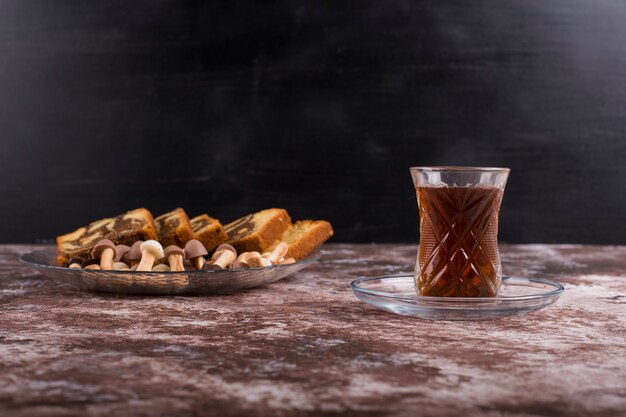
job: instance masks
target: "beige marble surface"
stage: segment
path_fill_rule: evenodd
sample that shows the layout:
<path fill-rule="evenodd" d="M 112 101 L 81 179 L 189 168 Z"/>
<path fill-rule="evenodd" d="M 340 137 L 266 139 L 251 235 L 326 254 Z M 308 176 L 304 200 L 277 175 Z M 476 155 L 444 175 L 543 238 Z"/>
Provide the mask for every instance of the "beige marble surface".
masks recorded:
<path fill-rule="evenodd" d="M 404 245 L 329 245 L 318 263 L 278 283 L 232 295 L 208 297 L 146 297 L 83 292 L 56 284 L 17 262 L 17 256 L 37 247 L 0 245 L 0 416 L 111 416 L 116 415 L 305 416 L 357 415 L 370 416 L 531 416 L 626 415 L 626 247 L 532 245 L 502 246 L 504 273 L 552 278 L 564 284 L 567 291 L 554 306 L 528 315 L 487 322 L 432 322 L 385 313 L 357 301 L 347 285 L 358 276 L 410 272 L 417 247 Z"/>

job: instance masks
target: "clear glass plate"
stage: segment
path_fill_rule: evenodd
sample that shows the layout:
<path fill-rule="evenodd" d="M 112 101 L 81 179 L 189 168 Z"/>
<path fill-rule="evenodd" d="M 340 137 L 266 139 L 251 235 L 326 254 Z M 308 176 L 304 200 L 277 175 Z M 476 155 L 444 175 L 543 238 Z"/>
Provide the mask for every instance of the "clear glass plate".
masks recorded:
<path fill-rule="evenodd" d="M 72 285 L 81 289 L 99 291 L 130 294 L 153 294 L 176 295 L 203 294 L 224 294 L 268 284 L 275 282 L 310 265 L 320 257 L 320 252 L 316 251 L 308 257 L 293 264 L 277 265 L 259 268 L 212 271 L 203 271 L 191 270 L 183 272 L 147 272 L 125 271 L 108 271 L 64 268 L 56 265 L 56 252 L 52 250 L 32 252 L 21 256 L 20 261 L 34 268 L 46 276 L 58 282 Z"/>
<path fill-rule="evenodd" d="M 483 320 L 494 319 L 507 316 L 524 314 L 541 309 L 557 301 L 564 291 L 564 287 L 556 282 L 543 279 L 503 276 L 501 290 L 497 297 L 480 298 L 441 297 L 417 296 L 413 275 L 395 275 L 393 276 L 367 277 L 358 279 L 351 283 L 351 288 L 358 299 L 383 310 L 398 314 L 418 317 L 423 319 L 438 320 Z"/>

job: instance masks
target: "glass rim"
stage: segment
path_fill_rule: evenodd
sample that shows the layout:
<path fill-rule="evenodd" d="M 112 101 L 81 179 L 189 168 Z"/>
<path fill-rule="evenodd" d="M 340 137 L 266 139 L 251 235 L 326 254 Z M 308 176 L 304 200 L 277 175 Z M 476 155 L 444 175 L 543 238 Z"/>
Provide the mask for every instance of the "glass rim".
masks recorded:
<path fill-rule="evenodd" d="M 470 304 L 484 302 L 492 302 L 504 303 L 514 301 L 540 299 L 563 293 L 565 289 L 560 283 L 543 278 L 503 275 L 501 280 L 505 281 L 520 282 L 524 281 L 542 284 L 549 288 L 535 293 L 513 296 L 505 296 L 498 294 L 494 297 L 458 297 L 436 296 L 424 296 L 413 294 L 409 296 L 403 295 L 398 295 L 386 291 L 370 289 L 361 284 L 365 283 L 384 280 L 398 280 L 407 279 L 414 280 L 414 276 L 404 274 L 390 275 L 361 277 L 351 282 L 350 287 L 358 292 L 375 296 L 407 301 L 414 300 L 425 302 L 445 304 L 464 303 Z"/>
<path fill-rule="evenodd" d="M 409 167 L 410 171 L 429 172 L 439 172 L 448 171 L 457 172 L 461 171 L 476 172 L 495 172 L 508 173 L 512 170 L 510 168 L 502 167 L 488 167 L 466 166 L 417 166 L 413 167 Z"/>

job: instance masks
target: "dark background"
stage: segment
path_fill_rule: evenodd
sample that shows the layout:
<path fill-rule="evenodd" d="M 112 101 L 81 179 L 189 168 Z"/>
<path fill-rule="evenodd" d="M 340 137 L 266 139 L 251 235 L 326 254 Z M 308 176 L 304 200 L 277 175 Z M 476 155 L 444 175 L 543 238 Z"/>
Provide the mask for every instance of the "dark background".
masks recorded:
<path fill-rule="evenodd" d="M 507 166 L 512 168 L 501 214 L 501 240 L 511 242 L 558 242 L 625 243 L 626 225 L 626 4 L 620 0 L 393 1 L 315 2 L 300 0 L 278 2 L 106 1 L 0 1 L 0 242 L 42 242 L 96 219 L 144 205 L 156 214 L 181 205 L 191 214 L 206 212 L 225 221 L 270 206 L 286 207 L 294 218 L 324 218 L 333 222 L 336 242 L 417 242 L 417 208 L 408 169 L 412 165 L 462 165 Z"/>

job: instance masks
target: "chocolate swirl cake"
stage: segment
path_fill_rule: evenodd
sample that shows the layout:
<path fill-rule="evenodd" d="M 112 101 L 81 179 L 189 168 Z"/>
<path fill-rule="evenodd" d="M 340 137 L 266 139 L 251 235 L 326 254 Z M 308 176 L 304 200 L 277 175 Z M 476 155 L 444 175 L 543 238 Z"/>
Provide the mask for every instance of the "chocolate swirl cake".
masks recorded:
<path fill-rule="evenodd" d="M 262 253 L 268 250 L 271 245 L 284 233 L 291 224 L 291 220 L 286 210 L 278 208 L 270 208 L 238 219 L 226 225 L 225 230 L 228 235 L 228 239 L 227 243 L 231 244 L 239 253 L 244 252 L 256 251 Z"/>
<path fill-rule="evenodd" d="M 64 266 L 70 258 L 77 257 L 88 259 L 93 246 L 102 239 L 109 239 L 116 244 L 132 245 L 136 240 L 148 240 L 157 238 L 153 216 L 146 208 L 139 208 L 115 217 L 102 219 L 91 223 L 87 226 L 80 228 L 73 232 L 57 237 L 57 260 L 59 265 Z"/>
<path fill-rule="evenodd" d="M 298 221 L 291 225 L 270 248 L 271 251 L 279 244 L 283 242 L 287 243 L 288 249 L 285 258 L 292 258 L 299 260 L 306 258 L 311 252 L 319 247 L 334 234 L 331 224 L 329 222 L 321 220 L 305 220 Z"/>
<path fill-rule="evenodd" d="M 154 220 L 156 228 L 158 239 L 162 246 L 166 247 L 170 245 L 174 245 L 182 247 L 190 240 L 194 238 L 190 222 L 188 216 L 182 208 L 177 208 L 159 216 Z"/>
<path fill-rule="evenodd" d="M 194 235 L 194 239 L 198 240 L 205 246 L 206 250 L 210 252 L 228 239 L 228 235 L 219 220 L 212 218 L 206 214 L 202 214 L 190 220 L 192 230 Z"/>

